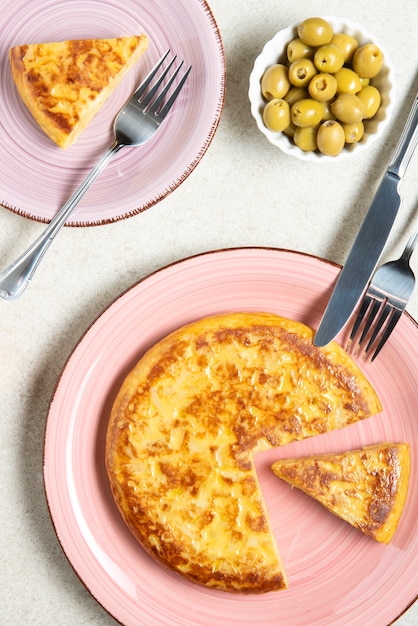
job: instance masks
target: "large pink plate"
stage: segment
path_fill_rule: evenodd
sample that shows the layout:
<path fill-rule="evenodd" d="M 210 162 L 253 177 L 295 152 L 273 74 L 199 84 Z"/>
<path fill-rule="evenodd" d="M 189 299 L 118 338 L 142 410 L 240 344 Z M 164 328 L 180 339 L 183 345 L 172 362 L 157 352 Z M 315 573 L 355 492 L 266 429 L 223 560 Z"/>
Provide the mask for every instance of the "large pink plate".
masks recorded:
<path fill-rule="evenodd" d="M 67 223 L 73 225 L 101 224 L 127 217 L 149 208 L 175 189 L 190 173 L 202 158 L 217 128 L 224 102 L 225 66 L 222 42 L 215 20 L 205 0 L 3 0 L 0 15 L 0 203 L 19 214 L 48 223 L 113 140 L 112 128 L 114 117 L 136 86 L 165 51 L 169 48 L 194 67 L 183 91 L 161 129 L 150 142 L 140 148 L 124 148 L 100 176 Z M 115 91 L 74 145 L 63 151 L 47 138 L 34 121 L 19 97 L 11 76 L 7 52 L 14 45 L 79 38 L 111 37 L 144 33 L 151 39 L 148 50 Z"/>
<path fill-rule="evenodd" d="M 60 378 L 50 407 L 46 431 L 44 478 L 49 507 L 59 541 L 76 572 L 98 602 L 125 626 L 206 626 L 221 625 L 259 626 L 338 626 L 352 624 L 382 626 L 394 620 L 414 601 L 417 592 L 418 508 L 417 467 L 418 423 L 418 325 L 405 314 L 384 351 L 374 363 L 362 363 L 362 368 L 379 393 L 384 409 L 382 414 L 348 428 L 257 455 L 256 464 L 280 550 L 288 570 L 290 586 L 286 591 L 251 597 L 209 590 L 188 582 L 154 562 L 131 536 L 115 507 L 106 478 L 104 463 L 104 441 L 110 407 L 121 381 L 146 349 L 174 329 L 199 317 L 230 311 L 271 311 L 317 327 L 339 267 L 318 258 L 280 249 L 248 248 L 205 253 L 164 268 L 135 285 L 112 304 L 88 330 L 75 349 Z M 299 491 L 293 491 L 274 476 L 269 468 L 272 460 L 297 454 L 338 451 L 389 440 L 407 441 L 411 444 L 412 468 L 408 500 L 392 544 L 382 546 L 335 517 Z"/>

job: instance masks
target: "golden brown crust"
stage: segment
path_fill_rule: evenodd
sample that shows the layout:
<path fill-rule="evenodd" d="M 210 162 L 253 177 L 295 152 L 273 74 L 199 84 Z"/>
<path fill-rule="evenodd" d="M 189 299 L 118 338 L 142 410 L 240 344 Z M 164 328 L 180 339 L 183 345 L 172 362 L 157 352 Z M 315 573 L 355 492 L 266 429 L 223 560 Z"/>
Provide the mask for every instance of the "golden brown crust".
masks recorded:
<path fill-rule="evenodd" d="M 36 121 L 48 136 L 63 149 L 75 141 L 125 75 L 147 48 L 148 40 L 145 35 L 108 39 L 72 40 L 58 42 L 24 45 L 12 48 L 9 54 L 12 76 L 21 97 Z"/>
<path fill-rule="evenodd" d="M 342 454 L 327 454 L 301 458 L 286 459 L 273 464 L 272 469 L 275 474 L 290 484 L 317 500 L 331 512 L 340 517 L 379 542 L 389 543 L 393 537 L 403 510 L 407 495 L 410 469 L 409 445 L 405 443 L 386 443 L 372 445 L 359 450 L 349 451 Z"/>
<path fill-rule="evenodd" d="M 381 409 L 376 394 L 352 360 L 335 344 L 319 349 L 312 343 L 313 331 L 302 324 L 272 314 L 236 313 L 204 319 L 176 331 L 152 347 L 125 379 L 114 403 L 107 432 L 106 465 L 115 501 L 132 531 L 146 549 L 167 565 L 195 582 L 229 591 L 258 593 L 287 587 L 286 574 L 276 546 L 253 464 L 253 455 L 257 451 L 326 432 L 368 417 Z"/>

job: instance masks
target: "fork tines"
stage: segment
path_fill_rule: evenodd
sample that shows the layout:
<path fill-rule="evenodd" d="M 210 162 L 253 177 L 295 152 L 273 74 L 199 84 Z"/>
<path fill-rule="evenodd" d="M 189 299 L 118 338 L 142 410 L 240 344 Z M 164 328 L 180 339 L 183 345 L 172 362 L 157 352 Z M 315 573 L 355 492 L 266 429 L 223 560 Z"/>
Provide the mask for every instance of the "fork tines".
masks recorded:
<path fill-rule="evenodd" d="M 377 357 L 400 318 L 402 314 L 403 308 L 398 308 L 395 299 L 391 298 L 390 301 L 381 294 L 370 295 L 368 292 L 365 296 L 360 308 L 349 338 L 349 347 L 353 347 L 352 351 L 357 353 L 361 351 L 365 344 L 364 353 L 367 357 L 374 348 L 371 358 L 371 362 Z M 361 334 L 357 342 L 355 343 L 356 337 Z"/>
<path fill-rule="evenodd" d="M 165 80 L 177 58 L 176 54 L 152 85 L 151 84 L 169 54 L 172 51 L 169 49 L 151 70 L 139 87 L 135 93 L 141 106 L 148 115 L 154 115 L 157 121 L 162 121 L 168 113 L 181 90 L 193 66 L 188 67 L 166 101 L 165 100 L 169 93 L 170 89 L 184 64 L 183 59 L 179 64 L 172 74 L 168 79 L 161 92 L 155 97 L 161 84 Z"/>

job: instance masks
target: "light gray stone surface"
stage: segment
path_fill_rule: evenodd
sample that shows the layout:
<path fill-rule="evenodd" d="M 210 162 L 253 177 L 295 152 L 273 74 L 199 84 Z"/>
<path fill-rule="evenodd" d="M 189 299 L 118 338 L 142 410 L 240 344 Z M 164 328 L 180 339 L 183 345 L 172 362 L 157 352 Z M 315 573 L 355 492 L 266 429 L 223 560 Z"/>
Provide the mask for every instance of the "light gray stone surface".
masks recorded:
<path fill-rule="evenodd" d="M 396 142 L 417 85 L 416 47 L 418 6 L 415 0 L 388 1 L 317 1 L 311 8 L 302 0 L 283 1 L 213 0 L 209 2 L 223 37 L 228 68 L 227 95 L 219 130 L 202 161 L 182 186 L 156 206 L 141 215 L 106 226 L 64 229 L 39 269 L 33 283 L 21 299 L 11 302 L 0 301 L 0 473 L 1 495 L 0 518 L 0 626 L 109 626 L 116 622 L 98 605 L 77 577 L 60 548 L 45 503 L 42 472 L 44 427 L 50 398 L 65 361 L 83 333 L 110 302 L 141 277 L 172 262 L 203 251 L 240 246 L 271 246 L 301 251 L 343 263 L 379 180 Z M 357 159 L 321 166 L 303 163 L 280 153 L 258 132 L 249 111 L 247 95 L 249 72 L 263 45 L 281 27 L 314 14 L 332 14 L 355 19 L 377 35 L 390 54 L 396 72 L 397 106 L 385 137 Z M 0 207 L 0 268 L 6 265 L 43 230 L 43 226 Z M 418 157 L 416 153 L 402 185 L 403 207 L 384 257 L 394 259 L 417 224 L 418 192 L 417 185 Z M 416 604 L 398 620 L 399 626 L 418 625 L 418 608 Z M 418 289 L 407 310 L 418 320 Z M 418 274 L 418 254 L 412 261 Z"/>

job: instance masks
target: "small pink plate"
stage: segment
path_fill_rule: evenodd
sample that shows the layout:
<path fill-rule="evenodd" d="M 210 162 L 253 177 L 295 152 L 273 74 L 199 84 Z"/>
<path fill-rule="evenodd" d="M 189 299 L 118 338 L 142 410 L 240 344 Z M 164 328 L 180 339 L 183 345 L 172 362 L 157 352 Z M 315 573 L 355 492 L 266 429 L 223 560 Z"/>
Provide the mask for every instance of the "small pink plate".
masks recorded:
<path fill-rule="evenodd" d="M 417 468 L 418 423 L 418 325 L 405 313 L 381 355 L 374 363 L 359 363 L 378 393 L 384 408 L 381 414 L 347 428 L 256 455 L 256 466 L 276 537 L 289 575 L 289 590 L 257 596 L 241 596 L 202 588 L 165 569 L 144 552 L 122 521 L 111 496 L 104 465 L 105 434 L 110 408 L 123 378 L 149 347 L 179 326 L 205 316 L 232 311 L 269 311 L 301 321 L 316 329 L 340 267 L 318 258 L 281 249 L 241 248 L 202 254 L 166 267 L 133 286 L 106 309 L 84 335 L 65 366 L 52 399 L 46 427 L 44 473 L 46 493 L 57 536 L 69 560 L 88 590 L 105 609 L 125 626 L 239 626 L 307 626 L 340 626 L 350 624 L 378 626 L 392 622 L 413 602 L 417 595 L 418 507 Z M 304 494 L 290 488 L 271 473 L 270 465 L 275 459 L 299 455 L 346 450 L 384 441 L 410 442 L 412 466 L 408 500 L 391 545 L 381 545 L 334 516 Z"/>
<path fill-rule="evenodd" d="M 81 226 L 107 223 L 136 214 L 152 206 L 180 185 L 200 161 L 215 134 L 223 107 L 225 87 L 225 61 L 220 33 L 206 0 L 85 0 L 78 2 L 71 0 L 3 0 L 0 15 L 0 203 L 21 215 L 48 223 L 113 141 L 112 127 L 115 116 L 135 88 L 168 47 L 193 68 L 181 95 L 158 133 L 145 145 L 139 148 L 125 148 L 118 153 L 83 199 L 67 224 Z M 20 99 L 11 76 L 8 55 L 10 47 L 23 44 L 83 38 L 106 38 L 146 33 L 150 40 L 148 49 L 73 145 L 63 152 L 42 132 Z"/>

